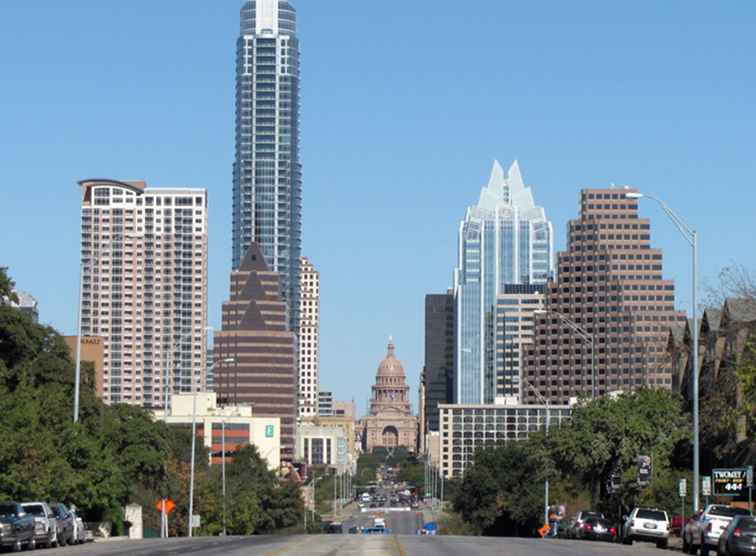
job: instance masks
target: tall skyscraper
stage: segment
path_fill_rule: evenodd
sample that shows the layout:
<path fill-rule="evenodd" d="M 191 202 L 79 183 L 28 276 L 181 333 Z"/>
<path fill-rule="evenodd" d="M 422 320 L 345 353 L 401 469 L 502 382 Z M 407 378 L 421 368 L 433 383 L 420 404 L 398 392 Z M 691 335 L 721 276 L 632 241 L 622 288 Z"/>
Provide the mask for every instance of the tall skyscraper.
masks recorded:
<path fill-rule="evenodd" d="M 423 378 L 425 386 L 423 414 L 425 422 L 420 425 L 425 431 L 439 431 L 439 414 L 438 405 L 452 403 L 454 399 L 455 315 L 454 296 L 450 293 L 444 294 L 428 294 L 425 298 L 425 364 L 423 374 Z"/>
<path fill-rule="evenodd" d="M 279 274 L 281 281 L 281 293 L 286 303 L 290 329 L 297 332 L 298 320 L 299 271 L 301 244 L 301 215 L 302 175 L 299 154 L 299 45 L 296 33 L 296 11 L 285 0 L 254 0 L 245 3 L 241 10 L 241 29 L 236 52 L 236 93 L 235 160 L 233 170 L 233 269 L 238 268 L 251 243 L 257 243 L 271 270 Z"/>
<path fill-rule="evenodd" d="M 318 415 L 319 370 L 319 315 L 320 303 L 319 274 L 312 263 L 305 257 L 300 257 L 300 295 L 299 300 L 300 306 L 299 340 L 298 344 L 299 354 L 298 359 L 299 371 L 298 375 L 299 395 L 299 416 L 306 417 Z"/>
<path fill-rule="evenodd" d="M 270 270 L 257 244 L 253 242 L 239 267 L 231 273 L 229 300 L 222 305 L 222 329 L 214 334 L 213 355 L 219 363 L 214 372 L 215 387 L 220 403 L 252 404 L 254 416 L 277 417 L 281 419 L 281 460 L 292 461 L 294 456 L 297 403 L 296 390 L 295 336 L 287 327 L 285 305 L 280 295 L 278 274 Z"/>
<path fill-rule="evenodd" d="M 454 293 L 456 304 L 456 372 L 455 403 L 493 403 L 495 399 L 496 381 L 494 327 L 496 297 L 510 284 L 545 284 L 553 273 L 553 230 L 543 208 L 535 205 L 531 189 L 525 186 L 517 161 L 512 164 L 506 176 L 497 160 L 493 165 L 488 183 L 482 190 L 477 205 L 468 208 L 464 219 L 459 226 L 458 249 L 458 263 L 454 275 Z"/>
<path fill-rule="evenodd" d="M 669 329 L 672 325 L 685 322 L 684 314 L 675 310 L 674 283 L 662 277 L 662 250 L 651 247 L 650 220 L 638 217 L 638 201 L 624 197 L 631 189 L 584 189 L 580 196 L 581 216 L 569 223 L 567 250 L 558 255 L 558 279 L 548 285 L 545 303 L 546 310 L 557 312 L 535 318 L 535 342 L 526 357 L 525 378 L 540 394 L 552 403 L 567 403 L 571 397 L 592 394 L 592 358 L 590 342 L 580 336 L 559 314 L 584 330 L 587 338 L 593 338 L 595 343 L 596 389 L 599 396 L 615 390 L 631 391 L 646 385 L 669 389 L 672 383 L 672 366 L 665 354 Z M 539 398 L 529 389 L 523 389 L 524 399 L 533 403 Z"/>
<path fill-rule="evenodd" d="M 166 387 L 174 393 L 190 392 L 193 386 L 204 389 L 206 366 L 207 276 L 207 195 L 205 189 L 183 188 L 149 188 L 144 181 L 128 182 L 106 179 L 92 179 L 79 182 L 82 192 L 81 223 L 82 290 L 81 295 L 81 335 L 103 337 L 102 397 L 108 403 L 128 403 L 152 408 L 163 407 Z"/>

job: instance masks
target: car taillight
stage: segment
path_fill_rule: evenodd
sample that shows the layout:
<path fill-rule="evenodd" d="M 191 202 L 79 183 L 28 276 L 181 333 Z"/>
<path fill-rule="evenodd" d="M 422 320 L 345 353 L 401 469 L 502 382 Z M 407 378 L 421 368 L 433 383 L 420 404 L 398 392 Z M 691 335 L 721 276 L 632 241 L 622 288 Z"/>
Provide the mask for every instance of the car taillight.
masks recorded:
<path fill-rule="evenodd" d="M 589 532 L 593 529 L 591 524 L 585 523 L 587 524 L 583 524 L 583 528 L 584 530 Z"/>
<path fill-rule="evenodd" d="M 733 536 L 736 537 L 741 537 L 742 535 L 742 531 L 740 528 L 736 528 L 733 532 Z"/>

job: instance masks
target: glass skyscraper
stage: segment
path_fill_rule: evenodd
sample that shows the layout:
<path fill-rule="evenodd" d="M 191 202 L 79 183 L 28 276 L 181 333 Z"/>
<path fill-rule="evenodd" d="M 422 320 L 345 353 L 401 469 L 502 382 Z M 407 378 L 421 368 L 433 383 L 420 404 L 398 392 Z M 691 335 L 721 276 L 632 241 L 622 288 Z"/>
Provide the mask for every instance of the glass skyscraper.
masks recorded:
<path fill-rule="evenodd" d="M 233 173 L 233 268 L 237 270 L 251 242 L 257 243 L 271 269 L 280 275 L 281 293 L 286 304 L 290 329 L 297 332 L 299 304 L 299 263 L 301 248 L 301 212 L 302 178 L 299 156 L 299 47 L 296 32 L 296 11 L 285 0 L 253 0 L 245 3 L 241 10 L 241 30 L 237 43 L 236 66 L 236 146 Z"/>
<path fill-rule="evenodd" d="M 551 222 L 547 220 L 544 209 L 535 205 L 531 189 L 525 186 L 517 161 L 513 163 L 506 176 L 500 164 L 495 160 L 487 185 L 482 190 L 477 205 L 468 208 L 459 228 L 458 243 L 458 263 L 454 273 L 454 290 L 457 324 L 455 402 L 465 404 L 493 403 L 496 395 L 495 310 L 498 296 L 506 291 L 505 287 L 517 284 L 545 284 L 554 272 L 553 230 Z"/>

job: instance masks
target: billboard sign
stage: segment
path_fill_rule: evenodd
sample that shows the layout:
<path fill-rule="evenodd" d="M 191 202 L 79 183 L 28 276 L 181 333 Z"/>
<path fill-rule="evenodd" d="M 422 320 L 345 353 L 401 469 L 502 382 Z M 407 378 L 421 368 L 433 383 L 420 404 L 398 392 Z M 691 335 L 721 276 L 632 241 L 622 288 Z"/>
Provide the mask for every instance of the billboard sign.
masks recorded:
<path fill-rule="evenodd" d="M 746 489 L 747 479 L 747 468 L 733 468 L 731 469 L 716 469 L 712 470 L 713 491 L 714 496 L 737 496 L 744 493 Z"/>

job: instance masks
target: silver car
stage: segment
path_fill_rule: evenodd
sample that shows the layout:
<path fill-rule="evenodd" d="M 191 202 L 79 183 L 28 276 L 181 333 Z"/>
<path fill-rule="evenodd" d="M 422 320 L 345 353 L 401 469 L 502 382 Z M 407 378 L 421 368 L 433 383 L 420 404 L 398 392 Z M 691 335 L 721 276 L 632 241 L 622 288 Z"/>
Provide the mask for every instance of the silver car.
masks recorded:
<path fill-rule="evenodd" d="M 46 502 L 29 502 L 22 503 L 22 507 L 27 514 L 33 516 L 34 520 L 34 536 L 37 546 L 42 545 L 50 547 L 58 547 L 57 526 L 56 519 L 52 511 Z"/>

